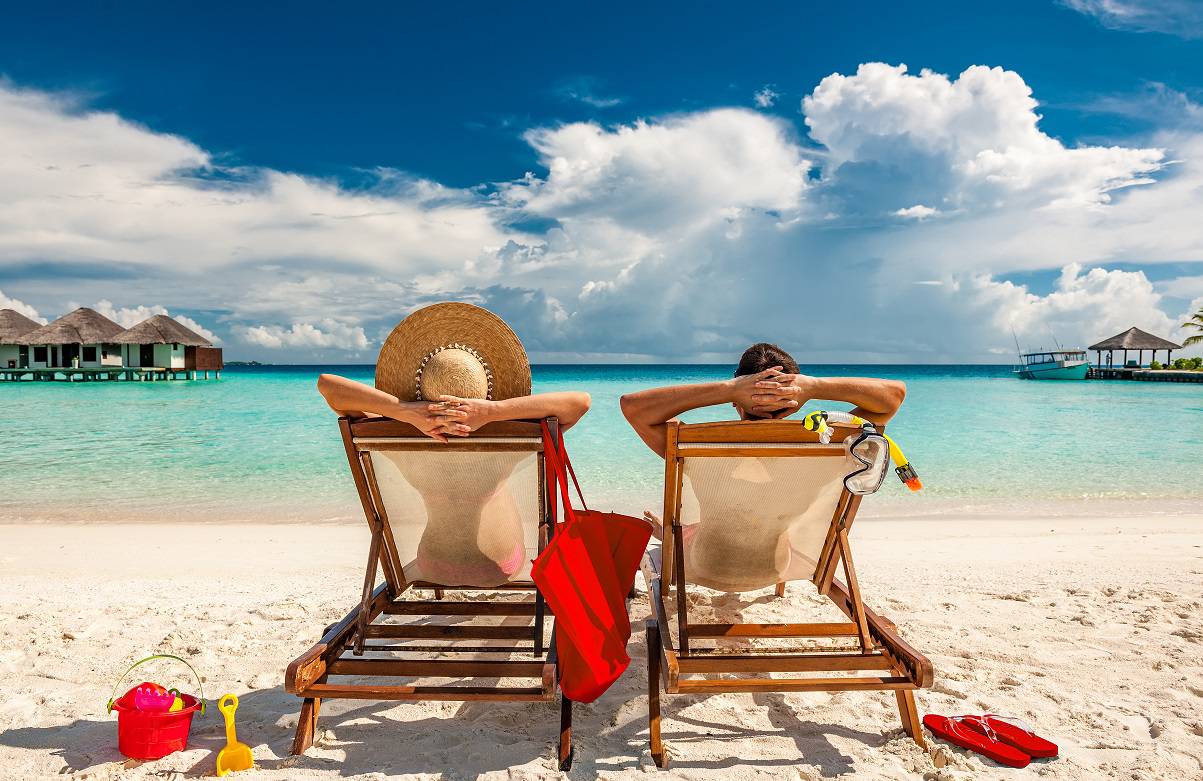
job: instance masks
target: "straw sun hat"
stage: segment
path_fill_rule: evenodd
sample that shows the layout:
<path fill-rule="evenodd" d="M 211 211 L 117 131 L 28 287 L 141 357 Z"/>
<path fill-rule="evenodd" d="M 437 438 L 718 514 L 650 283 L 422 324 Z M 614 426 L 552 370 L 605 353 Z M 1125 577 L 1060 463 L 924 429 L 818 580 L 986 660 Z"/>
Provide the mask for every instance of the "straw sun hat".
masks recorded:
<path fill-rule="evenodd" d="M 375 383 L 377 388 L 393 395 L 402 401 L 437 401 L 440 395 L 497 400 L 529 395 L 531 391 L 531 375 L 529 361 L 520 340 L 503 320 L 488 310 L 470 304 L 449 302 L 430 305 L 411 314 L 398 324 L 384 342 L 378 358 Z"/>

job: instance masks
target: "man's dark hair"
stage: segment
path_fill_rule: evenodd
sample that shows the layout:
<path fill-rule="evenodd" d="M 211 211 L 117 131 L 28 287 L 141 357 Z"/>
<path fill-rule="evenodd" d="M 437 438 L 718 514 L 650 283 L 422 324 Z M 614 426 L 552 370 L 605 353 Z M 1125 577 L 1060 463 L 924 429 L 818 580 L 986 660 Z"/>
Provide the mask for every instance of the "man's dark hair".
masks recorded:
<path fill-rule="evenodd" d="M 779 346 L 768 343 L 757 343 L 748 348 L 742 355 L 734 376 L 744 376 L 758 373 L 776 366 L 781 366 L 784 372 L 791 374 L 799 374 L 799 368 L 794 358 Z"/>

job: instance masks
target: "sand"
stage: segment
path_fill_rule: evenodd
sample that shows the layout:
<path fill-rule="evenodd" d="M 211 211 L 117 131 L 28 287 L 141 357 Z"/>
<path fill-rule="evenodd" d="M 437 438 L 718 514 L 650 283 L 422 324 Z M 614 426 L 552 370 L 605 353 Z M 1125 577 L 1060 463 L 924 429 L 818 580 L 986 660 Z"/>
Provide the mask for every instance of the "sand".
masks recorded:
<path fill-rule="evenodd" d="M 640 632 L 631 640 L 632 665 L 626 676 L 597 703 L 577 707 L 575 778 L 635 776 L 713 779 L 916 778 L 1203 779 L 1203 517 L 1077 519 L 865 520 L 852 533 L 866 601 L 898 623 L 905 637 L 934 661 L 937 682 L 918 696 L 920 711 L 948 714 L 990 711 L 1024 718 L 1062 746 L 1061 757 L 1016 772 L 933 740 L 926 753 L 902 736 L 891 694 L 878 693 L 734 695 L 665 698 L 665 736 L 674 761 L 668 771 L 653 771 L 646 748 L 646 654 Z M 394 778 L 547 778 L 557 776 L 552 758 L 557 710 L 549 704 L 326 702 L 316 745 L 302 758 L 288 755 L 299 702 L 281 688 L 284 667 L 357 600 L 367 537 L 362 525 L 178 524 L 0 526 L 0 778 L 162 778 L 211 776 L 222 732 L 216 709 L 194 723 L 190 749 L 155 762 L 126 761 L 116 750 L 116 719 L 103 710 L 111 687 L 129 662 L 153 652 L 178 653 L 205 675 L 205 695 L 239 694 L 239 737 L 252 746 L 259 768 L 238 776 L 245 779 Z M 698 613 L 782 621 L 834 617 L 802 582 L 777 601 L 768 591 L 737 596 L 699 593 L 692 602 Z M 187 670 L 164 666 L 143 676 L 169 684 L 186 682 Z M 640 626 L 648 608 L 642 591 L 631 611 Z"/>

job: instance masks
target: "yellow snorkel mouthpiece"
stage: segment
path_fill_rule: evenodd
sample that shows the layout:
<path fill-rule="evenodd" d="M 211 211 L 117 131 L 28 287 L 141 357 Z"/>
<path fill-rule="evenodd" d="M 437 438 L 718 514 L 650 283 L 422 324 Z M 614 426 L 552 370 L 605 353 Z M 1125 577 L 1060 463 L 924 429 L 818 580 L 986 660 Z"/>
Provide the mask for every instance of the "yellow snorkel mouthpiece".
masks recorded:
<path fill-rule="evenodd" d="M 895 472 L 906 487 L 913 492 L 922 491 L 923 485 L 918 475 L 894 440 L 887 435 L 882 434 L 888 443 L 891 460 L 895 463 Z"/>
<path fill-rule="evenodd" d="M 807 414 L 802 421 L 803 425 L 806 430 L 815 432 L 819 434 L 822 441 L 825 443 L 829 441 L 830 433 L 829 434 L 830 427 L 827 425 L 828 413 L 822 410 L 818 410 Z"/>

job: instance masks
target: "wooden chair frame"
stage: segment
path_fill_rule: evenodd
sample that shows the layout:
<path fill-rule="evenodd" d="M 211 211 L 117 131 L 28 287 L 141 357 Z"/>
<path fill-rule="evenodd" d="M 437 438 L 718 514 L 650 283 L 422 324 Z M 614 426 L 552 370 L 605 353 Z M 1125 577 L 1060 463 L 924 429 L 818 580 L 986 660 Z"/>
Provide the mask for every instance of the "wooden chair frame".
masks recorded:
<path fill-rule="evenodd" d="M 462 452 L 538 452 L 540 552 L 554 534 L 539 421 L 513 421 L 488 424 L 466 438 L 452 438 L 448 444 L 439 443 L 407 424 L 383 418 L 353 419 L 342 417 L 338 421 L 354 481 L 372 534 L 361 600 L 341 621 L 328 627 L 319 641 L 286 668 L 285 689 L 303 699 L 292 754 L 304 753 L 313 743 L 321 700 L 335 698 L 408 701 L 555 701 L 558 685 L 554 624 L 542 595 L 532 582 L 519 582 L 488 588 L 406 581 L 370 458 L 370 450 L 454 450 Z M 441 625 L 377 623 L 378 617 L 391 616 L 531 616 L 528 626 Z M 414 677 L 465 679 L 534 679 L 530 686 L 469 685 L 413 686 L 387 680 Z M 561 770 L 569 769 L 572 759 L 572 702 L 561 696 L 557 760 Z M 530 595 L 521 601 L 443 601 L 445 591 L 510 591 Z M 459 646 L 441 643 L 466 640 L 513 641 L 512 645 Z M 451 659 L 430 657 L 457 653 L 498 654 L 498 659 Z M 363 654 L 384 651 L 416 654 L 418 658 L 377 658 Z M 386 681 L 370 683 L 330 681 L 340 676 L 365 676 Z M 557 419 L 546 419 L 554 437 L 559 429 Z M 545 624 L 552 623 L 551 639 L 545 642 Z M 419 591 L 433 591 L 433 599 L 420 597 Z M 529 653 L 532 659 L 513 659 L 517 653 Z M 408 645 L 417 639 L 431 644 Z M 384 581 L 376 585 L 378 569 Z"/>
<path fill-rule="evenodd" d="M 812 580 L 820 593 L 827 596 L 850 619 L 844 623 L 752 624 L 691 623 L 686 596 L 687 577 L 680 522 L 684 458 L 727 456 L 788 457 L 843 455 L 844 431 L 836 431 L 827 447 L 795 421 L 744 421 L 685 425 L 669 422 L 665 463 L 663 563 L 658 573 L 646 556 L 644 568 L 653 615 L 646 623 L 648 654 L 649 736 L 653 759 L 660 768 L 668 765 L 661 734 L 660 689 L 669 694 L 703 694 L 733 692 L 790 692 L 864 690 L 893 690 L 904 730 L 920 747 L 925 745 L 913 691 L 932 685 L 932 663 L 900 637 L 894 624 L 863 605 L 847 535 L 862 498 L 842 489 Z M 810 639 L 848 638 L 855 641 L 856 652 L 826 648 L 754 649 L 745 652 L 690 648 L 691 638 Z M 713 676 L 737 673 L 811 673 L 808 677 L 773 678 L 765 677 L 719 678 Z M 677 642 L 674 646 L 668 615 L 669 590 L 675 590 Z M 740 443 L 773 444 L 774 448 L 739 448 Z M 841 561 L 847 584 L 834 577 Z M 783 597 L 785 583 L 777 583 L 776 594 Z"/>

